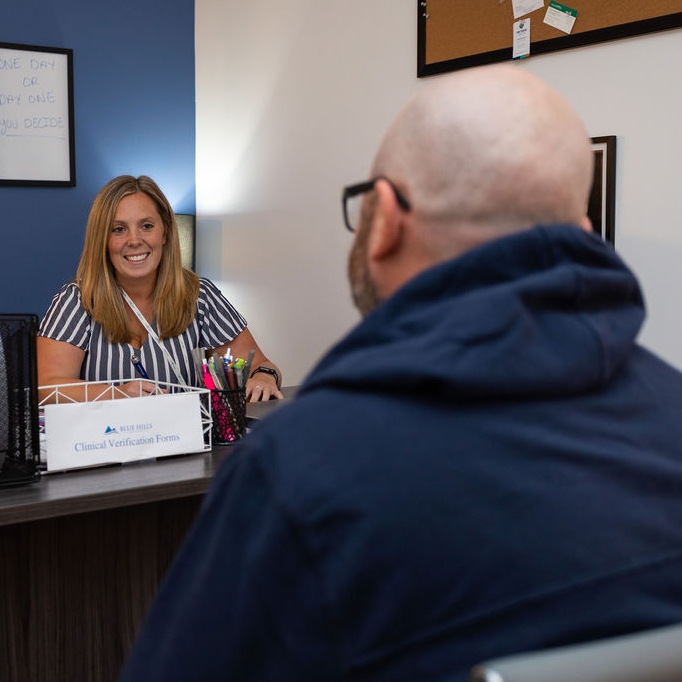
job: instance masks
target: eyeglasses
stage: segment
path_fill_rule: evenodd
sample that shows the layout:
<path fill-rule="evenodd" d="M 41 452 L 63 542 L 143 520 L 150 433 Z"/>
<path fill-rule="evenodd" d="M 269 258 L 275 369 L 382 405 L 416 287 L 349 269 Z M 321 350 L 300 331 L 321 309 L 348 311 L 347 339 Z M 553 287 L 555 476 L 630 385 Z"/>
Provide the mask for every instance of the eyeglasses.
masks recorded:
<path fill-rule="evenodd" d="M 391 187 L 394 193 L 399 206 L 406 211 L 411 211 L 411 205 L 389 179 L 383 176 L 378 176 L 370 180 L 345 187 L 343 191 L 342 200 L 344 220 L 346 228 L 351 232 L 355 232 L 361 213 L 362 200 L 362 195 L 372 190 L 379 179 L 385 180 Z"/>

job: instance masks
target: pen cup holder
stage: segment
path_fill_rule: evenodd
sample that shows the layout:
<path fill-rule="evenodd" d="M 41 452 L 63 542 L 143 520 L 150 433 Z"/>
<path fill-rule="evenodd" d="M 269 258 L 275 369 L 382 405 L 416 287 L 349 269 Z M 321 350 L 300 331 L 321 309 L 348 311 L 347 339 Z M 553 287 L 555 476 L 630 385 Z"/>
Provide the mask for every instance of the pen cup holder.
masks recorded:
<path fill-rule="evenodd" d="M 214 390 L 210 391 L 212 420 L 211 433 L 212 443 L 216 445 L 233 444 L 245 434 L 247 421 L 246 414 L 246 403 L 245 388 L 227 390 Z"/>

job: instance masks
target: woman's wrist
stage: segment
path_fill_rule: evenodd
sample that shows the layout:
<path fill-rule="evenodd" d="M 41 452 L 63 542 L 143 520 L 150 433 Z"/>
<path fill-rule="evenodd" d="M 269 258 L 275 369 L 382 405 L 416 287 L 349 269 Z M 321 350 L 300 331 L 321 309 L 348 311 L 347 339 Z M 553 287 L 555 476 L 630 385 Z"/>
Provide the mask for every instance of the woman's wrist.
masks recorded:
<path fill-rule="evenodd" d="M 273 367 L 266 365 L 260 365 L 254 369 L 251 373 L 250 378 L 252 378 L 259 373 L 263 373 L 272 376 L 275 380 L 276 385 L 278 389 L 281 387 L 281 378 L 279 374 L 278 370 Z"/>

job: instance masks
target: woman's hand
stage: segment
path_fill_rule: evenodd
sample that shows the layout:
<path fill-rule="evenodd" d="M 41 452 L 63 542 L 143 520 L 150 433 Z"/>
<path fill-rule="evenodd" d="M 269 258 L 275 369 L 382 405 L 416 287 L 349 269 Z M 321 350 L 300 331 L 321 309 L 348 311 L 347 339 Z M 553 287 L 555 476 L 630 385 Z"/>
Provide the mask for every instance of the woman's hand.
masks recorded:
<path fill-rule="evenodd" d="M 120 391 L 129 397 L 141 397 L 163 393 L 167 393 L 154 382 L 139 380 L 135 380 L 115 387 Z"/>
<path fill-rule="evenodd" d="M 274 377 L 263 372 L 259 372 L 253 377 L 247 380 L 246 389 L 246 397 L 247 401 L 252 402 L 268 401 L 272 398 L 283 399 L 283 395 L 277 387 L 276 381 Z"/>
<path fill-rule="evenodd" d="M 229 346 L 233 357 L 247 358 L 251 350 L 255 351 L 251 368 L 251 373 L 261 365 L 267 366 L 275 370 L 281 381 L 282 373 L 262 352 L 248 328 L 245 328 L 230 344 L 219 347 L 216 351 L 220 355 L 224 355 Z M 263 372 L 257 372 L 254 376 L 248 378 L 245 389 L 247 401 L 252 402 L 268 401 L 272 398 L 283 399 L 284 397 L 277 385 L 277 381 L 274 376 Z"/>

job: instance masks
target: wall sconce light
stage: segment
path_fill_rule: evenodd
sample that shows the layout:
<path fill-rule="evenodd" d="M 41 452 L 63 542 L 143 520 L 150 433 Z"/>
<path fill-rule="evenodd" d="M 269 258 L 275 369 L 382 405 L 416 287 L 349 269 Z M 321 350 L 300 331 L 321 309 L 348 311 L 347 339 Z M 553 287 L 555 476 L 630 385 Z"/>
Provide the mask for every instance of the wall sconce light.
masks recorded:
<path fill-rule="evenodd" d="M 183 268 L 184 267 L 195 271 L 196 261 L 195 253 L 196 241 L 196 217 L 191 214 L 175 214 L 178 230 Z"/>

